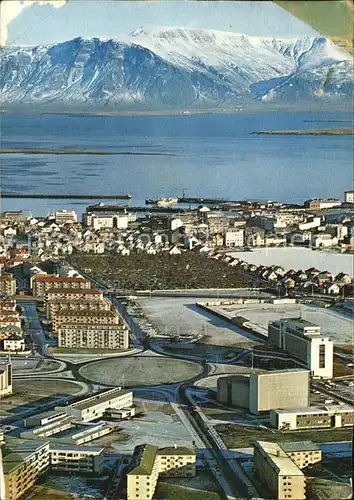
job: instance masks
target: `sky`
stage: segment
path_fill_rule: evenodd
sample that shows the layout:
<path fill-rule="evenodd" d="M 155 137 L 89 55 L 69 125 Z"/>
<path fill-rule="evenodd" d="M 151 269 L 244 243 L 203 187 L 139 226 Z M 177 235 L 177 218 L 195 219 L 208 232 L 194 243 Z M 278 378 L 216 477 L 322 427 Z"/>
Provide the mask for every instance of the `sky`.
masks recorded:
<path fill-rule="evenodd" d="M 56 43 L 77 37 L 117 37 L 121 34 L 129 33 L 140 27 L 148 28 L 166 26 L 178 26 L 214 29 L 257 36 L 289 37 L 294 36 L 313 36 L 317 33 L 310 27 L 271 2 L 210 2 L 198 1 L 182 2 L 177 0 L 148 2 L 144 1 L 89 0 L 3 0 L 1 4 L 1 44 L 6 45 L 35 45 Z"/>

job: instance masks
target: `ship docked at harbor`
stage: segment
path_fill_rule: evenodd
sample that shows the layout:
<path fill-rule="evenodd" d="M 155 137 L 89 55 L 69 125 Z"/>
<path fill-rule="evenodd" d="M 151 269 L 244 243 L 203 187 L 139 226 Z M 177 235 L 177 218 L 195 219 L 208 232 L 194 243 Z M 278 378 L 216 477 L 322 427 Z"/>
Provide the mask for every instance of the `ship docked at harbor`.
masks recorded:
<path fill-rule="evenodd" d="M 179 198 L 170 197 L 164 198 L 166 197 L 160 197 L 162 198 L 152 199 L 148 199 L 146 200 L 146 204 L 150 205 L 154 205 L 161 208 L 167 208 L 172 207 L 172 206 L 177 204 L 179 200 L 177 199 Z"/>

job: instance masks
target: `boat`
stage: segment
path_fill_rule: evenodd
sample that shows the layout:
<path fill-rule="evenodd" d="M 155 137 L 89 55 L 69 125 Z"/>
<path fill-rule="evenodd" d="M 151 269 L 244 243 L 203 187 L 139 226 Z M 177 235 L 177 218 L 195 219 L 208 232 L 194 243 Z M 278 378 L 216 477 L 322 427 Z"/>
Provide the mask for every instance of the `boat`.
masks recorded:
<path fill-rule="evenodd" d="M 169 197 L 165 198 L 166 197 L 162 197 L 160 198 L 154 199 L 150 199 L 146 200 L 146 204 L 153 204 L 157 206 L 157 207 L 166 208 L 170 207 L 178 203 L 178 198 Z"/>

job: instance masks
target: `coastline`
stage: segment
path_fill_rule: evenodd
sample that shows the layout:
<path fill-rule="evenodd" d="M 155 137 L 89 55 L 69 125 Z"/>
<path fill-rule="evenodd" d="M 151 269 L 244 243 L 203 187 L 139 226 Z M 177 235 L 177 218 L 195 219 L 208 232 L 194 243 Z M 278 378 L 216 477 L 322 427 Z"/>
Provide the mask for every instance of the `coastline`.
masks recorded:
<path fill-rule="evenodd" d="M 334 128 L 332 129 L 328 129 L 298 130 L 262 131 L 257 131 L 251 132 L 251 135 L 354 135 L 354 128 Z"/>

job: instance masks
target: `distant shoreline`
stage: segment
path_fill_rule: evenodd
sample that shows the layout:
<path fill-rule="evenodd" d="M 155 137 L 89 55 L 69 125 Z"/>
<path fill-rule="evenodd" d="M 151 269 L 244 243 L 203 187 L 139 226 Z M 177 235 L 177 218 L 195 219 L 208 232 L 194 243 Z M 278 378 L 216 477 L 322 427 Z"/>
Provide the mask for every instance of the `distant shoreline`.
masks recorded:
<path fill-rule="evenodd" d="M 333 128 L 331 129 L 327 129 L 299 130 L 295 130 L 273 131 L 257 131 L 251 132 L 251 135 L 353 135 L 354 132 L 354 128 Z"/>
<path fill-rule="evenodd" d="M 14 148 L 8 149 L 4 148 L 0 148 L 0 154 L 16 154 L 20 153 L 25 154 L 43 154 L 66 155 L 77 155 L 81 154 L 94 155 L 128 155 L 151 156 L 176 156 L 172 153 L 154 152 L 134 152 L 124 151 L 120 152 L 114 151 L 92 150 L 86 150 L 52 149 L 36 149 Z"/>

